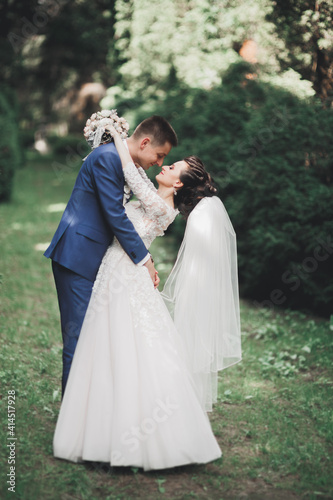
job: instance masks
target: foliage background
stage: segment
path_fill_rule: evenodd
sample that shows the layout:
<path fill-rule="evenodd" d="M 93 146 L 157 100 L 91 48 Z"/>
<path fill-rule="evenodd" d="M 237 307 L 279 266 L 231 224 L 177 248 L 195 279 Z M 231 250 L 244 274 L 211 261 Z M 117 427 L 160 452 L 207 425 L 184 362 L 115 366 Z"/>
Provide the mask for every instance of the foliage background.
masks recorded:
<path fill-rule="evenodd" d="M 0 104 L 2 121 L 5 125 L 0 144 L 0 197 L 8 202 L 14 173 L 24 157 L 23 152 L 41 140 L 54 155 L 50 161 L 56 179 L 72 174 L 74 162 L 82 156 L 81 129 L 88 115 L 98 107 L 116 107 L 134 126 L 150 114 L 158 113 L 168 118 L 179 135 L 180 146 L 170 154 L 170 162 L 191 153 L 200 155 L 214 176 L 238 236 L 240 286 L 242 295 L 251 298 L 257 306 L 298 308 L 328 317 L 332 312 L 333 288 L 333 257 L 332 134 L 333 130 L 332 107 L 333 60 L 332 1 L 284 0 L 277 2 L 262 0 L 244 2 L 239 0 L 162 0 L 152 3 L 145 0 L 73 0 L 4 0 L 0 6 L 0 54 L 2 65 Z M 183 225 L 180 220 L 171 231 L 181 240 Z M 61 162 L 54 157 L 63 154 Z"/>

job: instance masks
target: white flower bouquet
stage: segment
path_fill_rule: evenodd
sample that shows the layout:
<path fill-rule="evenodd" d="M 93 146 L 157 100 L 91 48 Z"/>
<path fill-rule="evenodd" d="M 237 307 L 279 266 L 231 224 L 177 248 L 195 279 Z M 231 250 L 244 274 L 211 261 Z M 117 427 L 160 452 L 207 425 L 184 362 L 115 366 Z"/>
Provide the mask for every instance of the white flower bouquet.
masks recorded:
<path fill-rule="evenodd" d="M 93 113 L 89 119 L 88 119 L 84 128 L 84 136 L 91 148 L 94 149 L 100 145 L 112 141 L 113 139 L 111 135 L 106 128 L 109 124 L 113 125 L 120 135 L 122 139 L 126 139 L 128 135 L 129 125 L 125 118 L 118 116 L 116 108 L 112 110 L 103 110 Z"/>

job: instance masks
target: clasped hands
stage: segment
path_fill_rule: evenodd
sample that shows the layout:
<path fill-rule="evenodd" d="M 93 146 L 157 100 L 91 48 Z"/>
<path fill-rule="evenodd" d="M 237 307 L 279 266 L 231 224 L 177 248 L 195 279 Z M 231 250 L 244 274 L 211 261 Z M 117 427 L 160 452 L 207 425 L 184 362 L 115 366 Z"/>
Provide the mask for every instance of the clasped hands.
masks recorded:
<path fill-rule="evenodd" d="M 158 271 L 156 271 L 152 258 L 148 258 L 150 259 L 144 264 L 147 268 L 149 272 L 151 278 L 154 284 L 154 288 L 157 288 L 160 282 L 160 278 L 158 276 Z"/>

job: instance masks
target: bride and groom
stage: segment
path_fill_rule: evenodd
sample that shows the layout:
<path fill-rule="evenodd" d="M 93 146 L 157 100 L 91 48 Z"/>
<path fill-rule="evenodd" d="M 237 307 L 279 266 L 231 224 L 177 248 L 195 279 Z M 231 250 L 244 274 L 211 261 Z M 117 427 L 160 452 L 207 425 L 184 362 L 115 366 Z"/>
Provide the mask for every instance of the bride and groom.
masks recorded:
<path fill-rule="evenodd" d="M 59 302 L 63 340 L 63 398 L 54 438 L 54 456 L 74 461 L 86 460 L 108 462 L 113 466 L 138 466 L 145 470 L 166 468 L 193 463 L 206 463 L 221 456 L 221 451 L 212 432 L 206 412 L 216 400 L 218 371 L 239 361 L 241 357 L 237 274 L 236 239 L 231 223 L 210 177 L 199 158 L 191 156 L 163 168 L 156 178 L 158 190 L 144 172 L 152 165 L 162 166 L 164 158 L 177 143 L 177 136 L 169 123 L 161 117 L 154 116 L 142 122 L 125 143 L 111 125 L 97 125 L 94 135 L 103 138 L 107 132 L 114 140 L 97 146 L 84 162 L 78 175 L 71 197 L 46 255 L 51 258 Z M 187 220 L 186 230 L 176 263 L 161 295 L 157 289 L 159 280 L 150 255 L 147 250 L 155 237 L 162 235 L 180 212 Z M 125 182 L 138 199 L 123 205 Z"/>

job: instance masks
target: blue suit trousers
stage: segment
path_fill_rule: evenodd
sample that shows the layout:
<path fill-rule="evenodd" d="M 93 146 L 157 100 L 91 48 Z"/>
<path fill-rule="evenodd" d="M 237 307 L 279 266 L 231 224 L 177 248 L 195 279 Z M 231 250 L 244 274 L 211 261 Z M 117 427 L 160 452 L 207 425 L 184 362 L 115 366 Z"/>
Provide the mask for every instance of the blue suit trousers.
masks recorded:
<path fill-rule="evenodd" d="M 64 267 L 56 262 L 52 260 L 52 268 L 56 286 L 60 312 L 61 326 L 63 342 L 63 363 L 62 386 L 62 395 L 64 393 L 72 361 L 84 318 L 92 292 L 93 282 Z"/>

